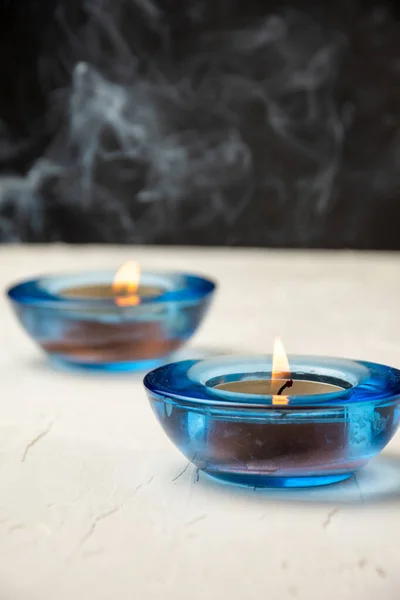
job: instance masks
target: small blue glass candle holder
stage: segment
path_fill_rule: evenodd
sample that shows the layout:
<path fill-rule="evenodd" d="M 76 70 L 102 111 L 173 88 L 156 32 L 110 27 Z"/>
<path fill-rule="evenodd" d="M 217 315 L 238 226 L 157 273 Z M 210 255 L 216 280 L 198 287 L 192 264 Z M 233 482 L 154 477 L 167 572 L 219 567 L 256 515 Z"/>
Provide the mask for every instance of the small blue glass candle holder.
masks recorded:
<path fill-rule="evenodd" d="M 147 374 L 144 383 L 153 410 L 162 427 L 172 441 L 195 466 L 209 475 L 223 481 L 256 487 L 304 487 L 328 484 L 346 479 L 381 451 L 392 437 L 399 425 L 400 371 L 383 365 L 345 359 L 307 356 L 291 356 L 289 361 L 295 388 L 306 390 L 316 385 L 317 392 L 321 389 L 336 390 L 325 393 L 307 393 L 302 395 L 276 396 L 229 390 L 234 389 L 257 389 L 271 378 L 271 357 L 226 357 L 195 361 L 183 361 L 163 366 Z M 283 400 L 287 404 L 274 404 Z"/>
<path fill-rule="evenodd" d="M 69 366 L 105 370 L 131 370 L 152 368 L 162 362 L 191 338 L 201 322 L 210 304 L 216 285 L 208 279 L 191 274 L 177 273 L 141 273 L 140 288 L 147 291 L 138 304 L 131 306 L 120 306 L 110 297 L 103 297 L 102 290 L 110 289 L 115 273 L 106 271 L 42 277 L 17 284 L 8 290 L 8 296 L 23 326 L 30 335 L 54 361 Z M 88 291 L 96 291 L 91 296 Z"/>

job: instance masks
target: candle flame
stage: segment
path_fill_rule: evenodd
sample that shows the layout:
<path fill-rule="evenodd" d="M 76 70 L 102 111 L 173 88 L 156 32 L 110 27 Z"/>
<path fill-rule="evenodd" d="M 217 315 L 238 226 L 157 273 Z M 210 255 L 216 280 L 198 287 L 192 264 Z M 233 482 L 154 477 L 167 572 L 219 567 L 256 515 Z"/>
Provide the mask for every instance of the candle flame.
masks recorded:
<path fill-rule="evenodd" d="M 273 395 L 273 399 L 272 401 L 273 405 L 286 405 L 290 402 L 287 396 L 277 395 L 277 393 L 282 384 L 282 380 L 286 380 L 290 379 L 290 368 L 288 358 L 282 342 L 280 338 L 276 336 L 274 343 L 272 361 L 271 387 L 271 391 Z"/>
<path fill-rule="evenodd" d="M 115 295 L 115 299 L 114 300 L 117 305 L 122 307 L 139 305 L 141 299 L 137 293 L 139 288 L 140 276 L 140 265 L 134 261 L 128 261 L 119 268 L 114 278 L 112 286 L 112 290 Z"/>

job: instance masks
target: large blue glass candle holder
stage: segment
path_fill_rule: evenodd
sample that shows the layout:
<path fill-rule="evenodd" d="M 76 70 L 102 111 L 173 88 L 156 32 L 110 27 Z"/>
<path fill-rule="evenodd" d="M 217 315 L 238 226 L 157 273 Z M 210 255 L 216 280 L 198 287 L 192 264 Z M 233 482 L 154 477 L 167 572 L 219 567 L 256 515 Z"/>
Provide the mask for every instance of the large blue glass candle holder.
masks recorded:
<path fill-rule="evenodd" d="M 215 287 L 212 281 L 192 274 L 174 273 L 142 273 L 140 280 L 137 305 L 119 306 L 107 291 L 111 289 L 114 272 L 91 272 L 71 275 L 44 277 L 23 282 L 9 289 L 8 295 L 21 322 L 26 330 L 45 352 L 58 362 L 77 367 L 116 370 L 144 369 L 153 367 L 182 346 L 193 334 L 202 320 L 210 303 Z"/>
<path fill-rule="evenodd" d="M 218 479 L 239 484 L 264 487 L 298 487 L 328 484 L 348 478 L 384 448 L 395 432 L 399 424 L 400 370 L 376 364 L 336 358 L 291 356 L 290 360 L 293 394 L 286 397 L 270 395 L 269 388 L 272 367 L 270 357 L 231 357 L 179 362 L 163 366 L 147 374 L 144 381 L 152 407 L 162 427 L 173 442 L 197 468 Z"/>

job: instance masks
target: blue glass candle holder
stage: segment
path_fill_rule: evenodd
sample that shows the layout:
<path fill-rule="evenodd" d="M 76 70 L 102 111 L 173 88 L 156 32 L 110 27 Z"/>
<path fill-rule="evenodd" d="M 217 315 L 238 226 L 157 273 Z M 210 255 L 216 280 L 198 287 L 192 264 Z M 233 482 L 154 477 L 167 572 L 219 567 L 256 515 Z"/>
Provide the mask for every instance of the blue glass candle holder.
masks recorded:
<path fill-rule="evenodd" d="M 223 481 L 259 487 L 303 487 L 327 484 L 346 479 L 381 451 L 390 440 L 399 425 L 400 371 L 386 366 L 361 361 L 309 356 L 291 356 L 290 360 L 291 376 L 299 389 L 316 383 L 334 392 L 290 395 L 285 400 L 287 404 L 273 404 L 282 397 L 239 391 L 229 391 L 229 387 L 246 388 L 246 381 L 258 387 L 271 378 L 271 357 L 231 357 L 184 361 L 163 366 L 146 374 L 144 384 L 156 417 L 171 440 L 194 465 L 208 474 Z"/>
<path fill-rule="evenodd" d="M 118 306 L 111 297 L 82 297 L 78 294 L 70 294 L 71 290 L 111 288 L 114 272 L 91 272 L 70 275 L 42 277 L 20 283 L 8 289 L 8 296 L 23 326 L 30 335 L 53 360 L 69 366 L 106 370 L 124 370 L 147 369 L 159 364 L 191 338 L 202 320 L 210 304 L 215 287 L 212 281 L 192 274 L 174 273 L 142 273 L 140 286 L 150 291 L 145 297 L 141 297 L 139 305 L 130 306 Z"/>

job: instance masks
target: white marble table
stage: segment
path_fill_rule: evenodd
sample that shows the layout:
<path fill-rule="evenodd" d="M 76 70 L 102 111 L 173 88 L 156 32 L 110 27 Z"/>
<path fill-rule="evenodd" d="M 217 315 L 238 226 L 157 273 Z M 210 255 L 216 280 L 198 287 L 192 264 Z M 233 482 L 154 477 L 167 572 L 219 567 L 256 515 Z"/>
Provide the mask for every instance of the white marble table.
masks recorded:
<path fill-rule="evenodd" d="M 5 600 L 229 600 L 399 600 L 400 594 L 400 435 L 396 437 L 382 455 L 354 480 L 313 491 L 256 491 L 220 485 L 203 476 L 196 482 L 194 470 L 165 437 L 152 415 L 138 375 L 88 375 L 53 370 L 18 325 L 3 297 L 0 314 L 0 599 Z M 280 334 L 289 352 L 318 353 L 363 358 L 400 367 L 400 332 L 399 313 L 400 285 L 399 256 L 395 254 L 315 253 L 199 249 L 58 247 L 0 247 L 0 283 L 3 288 L 13 280 L 43 272 L 86 267 L 115 267 L 128 258 L 137 258 L 144 267 L 181 268 L 208 273 L 220 281 L 220 289 L 211 313 L 190 347 L 190 355 L 214 352 L 270 352 L 273 335 Z"/>

